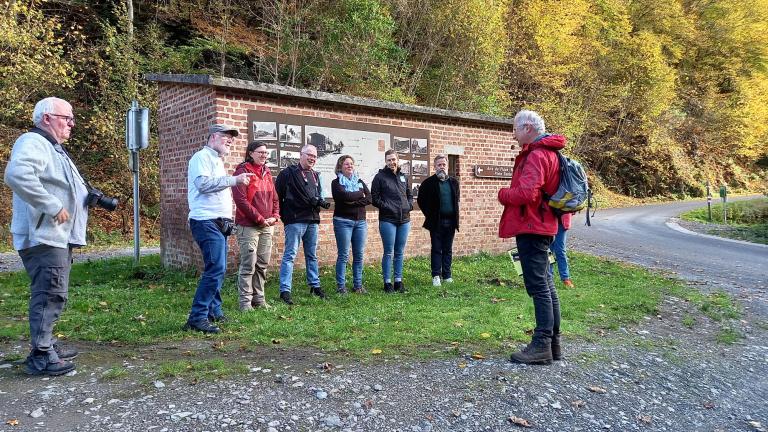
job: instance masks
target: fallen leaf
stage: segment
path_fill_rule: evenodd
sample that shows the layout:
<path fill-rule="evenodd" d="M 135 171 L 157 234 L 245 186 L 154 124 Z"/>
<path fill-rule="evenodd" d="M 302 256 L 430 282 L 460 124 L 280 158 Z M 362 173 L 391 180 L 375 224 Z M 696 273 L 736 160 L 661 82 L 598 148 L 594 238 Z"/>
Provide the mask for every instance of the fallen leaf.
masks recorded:
<path fill-rule="evenodd" d="M 143 321 L 147 320 L 146 319 L 143 314 L 133 317 L 134 320 L 143 322 Z"/>
<path fill-rule="evenodd" d="M 11 426 L 17 426 L 19 423 L 20 422 L 16 419 L 9 419 L 11 420 L 7 420 L 6 423 L 7 424 Z"/>
<path fill-rule="evenodd" d="M 224 350 L 224 342 L 222 341 L 220 341 L 213 344 L 212 343 L 212 348 L 215 350 L 220 351 Z"/>
<path fill-rule="evenodd" d="M 370 399 L 366 399 L 363 404 L 366 408 L 371 409 L 373 406 L 373 401 Z"/>
<path fill-rule="evenodd" d="M 525 330 L 525 334 L 530 336 L 531 335 L 533 334 L 534 330 L 535 329 L 530 328 Z"/>
<path fill-rule="evenodd" d="M 485 359 L 485 356 L 478 352 L 476 352 L 471 355 L 471 357 L 472 359 L 477 360 L 481 360 Z"/>
<path fill-rule="evenodd" d="M 466 368 L 467 364 L 463 362 L 462 362 L 458 364 L 458 367 L 464 369 L 462 368 Z"/>
<path fill-rule="evenodd" d="M 604 388 L 597 386 L 592 386 L 588 387 L 588 390 L 595 393 L 603 394 L 607 393 L 607 389 L 606 391 Z"/>
<path fill-rule="evenodd" d="M 582 400 L 575 400 L 571 402 L 571 405 L 575 408 L 581 408 L 585 406 L 586 406 L 586 402 Z"/>
<path fill-rule="evenodd" d="M 333 364 L 326 362 L 322 364 L 322 369 L 325 371 L 332 371 L 334 367 Z"/>
<path fill-rule="evenodd" d="M 192 352 L 188 350 L 189 351 L 184 351 L 182 354 L 182 355 L 187 356 L 193 356 Z"/>
<path fill-rule="evenodd" d="M 504 302 L 508 300 L 509 299 L 503 298 L 499 298 L 493 297 L 491 300 L 492 303 L 495 304 L 502 302 Z"/>
<path fill-rule="evenodd" d="M 456 327 L 463 327 L 463 324 L 464 323 L 456 321 L 458 322 L 454 322 L 453 325 Z"/>
<path fill-rule="evenodd" d="M 514 416 L 509 416 L 508 421 L 515 425 L 528 428 L 532 427 L 531 423 L 527 420 L 526 419 Z"/>
<path fill-rule="evenodd" d="M 480 336 L 482 339 L 487 339 L 491 337 L 491 334 L 489 333 L 481 333 Z"/>
<path fill-rule="evenodd" d="M 275 338 L 270 341 L 274 344 L 281 344 L 281 339 L 277 339 Z"/>
<path fill-rule="evenodd" d="M 650 424 L 652 421 L 652 417 L 649 415 L 645 415 L 641 414 L 637 417 L 640 422 L 646 424 Z"/>
<path fill-rule="evenodd" d="M 460 417 L 461 413 L 457 410 L 453 410 L 452 413 L 453 416 L 456 417 Z"/>
<path fill-rule="evenodd" d="M 371 354 L 377 355 L 382 353 L 382 350 L 378 348 L 376 348 L 371 350 Z"/>
<path fill-rule="evenodd" d="M 455 342 L 451 342 L 451 346 L 455 347 L 459 346 L 459 342 L 453 341 Z"/>
<path fill-rule="evenodd" d="M 291 321 L 294 319 L 291 317 L 289 317 L 281 315 L 278 317 L 282 320 Z"/>
<path fill-rule="evenodd" d="M 103 301 L 99 301 L 98 304 L 102 306 L 107 306 L 108 304 L 108 303 Z"/>
<path fill-rule="evenodd" d="M 711 409 L 715 408 L 715 403 L 711 401 L 707 401 L 703 403 L 703 407 L 707 409 Z"/>

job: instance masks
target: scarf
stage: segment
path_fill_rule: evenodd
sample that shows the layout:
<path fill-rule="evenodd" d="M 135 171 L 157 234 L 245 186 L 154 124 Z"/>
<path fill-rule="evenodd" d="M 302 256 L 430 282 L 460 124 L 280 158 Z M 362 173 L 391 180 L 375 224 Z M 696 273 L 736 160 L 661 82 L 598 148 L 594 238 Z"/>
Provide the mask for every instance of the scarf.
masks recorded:
<path fill-rule="evenodd" d="M 355 192 L 360 190 L 361 186 L 357 172 L 353 172 L 352 177 L 348 179 L 343 173 L 337 173 L 337 177 L 341 186 L 343 187 L 346 192 Z"/>

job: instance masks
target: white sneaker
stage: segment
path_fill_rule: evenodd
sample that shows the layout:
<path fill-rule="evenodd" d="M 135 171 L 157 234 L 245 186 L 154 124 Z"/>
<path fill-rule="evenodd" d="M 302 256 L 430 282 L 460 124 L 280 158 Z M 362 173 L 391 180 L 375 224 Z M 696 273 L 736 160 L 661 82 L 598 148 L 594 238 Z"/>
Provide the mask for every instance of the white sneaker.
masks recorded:
<path fill-rule="evenodd" d="M 441 286 L 441 281 L 440 276 L 434 276 L 432 279 L 432 285 L 436 287 Z"/>
<path fill-rule="evenodd" d="M 446 278 L 448 279 L 444 279 L 444 282 L 448 283 L 452 283 L 455 281 L 451 278 Z"/>

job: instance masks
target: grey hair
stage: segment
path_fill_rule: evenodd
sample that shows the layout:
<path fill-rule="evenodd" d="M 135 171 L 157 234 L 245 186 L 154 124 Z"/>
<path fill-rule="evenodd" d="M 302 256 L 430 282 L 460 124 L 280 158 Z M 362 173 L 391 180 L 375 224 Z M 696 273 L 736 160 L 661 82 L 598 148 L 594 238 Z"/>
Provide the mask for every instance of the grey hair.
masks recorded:
<path fill-rule="evenodd" d="M 546 130 L 544 121 L 539 114 L 533 111 L 527 110 L 522 110 L 517 113 L 514 118 L 514 126 L 517 128 L 521 127 L 525 125 L 531 125 L 536 132 L 540 134 L 545 134 Z"/>
<path fill-rule="evenodd" d="M 47 97 L 37 102 L 34 109 L 32 116 L 33 125 L 38 126 L 42 123 L 43 117 L 46 114 L 54 113 L 56 103 L 60 102 L 70 107 L 72 106 L 66 101 L 62 99 L 54 97 Z"/>
<path fill-rule="evenodd" d="M 311 147 L 317 149 L 316 146 L 315 146 L 311 144 L 306 144 L 301 148 L 300 152 L 303 153 L 304 153 Z"/>
<path fill-rule="evenodd" d="M 433 162 L 436 164 L 438 160 L 443 159 L 449 160 L 448 159 L 447 155 L 443 154 L 439 154 L 434 157 Z"/>

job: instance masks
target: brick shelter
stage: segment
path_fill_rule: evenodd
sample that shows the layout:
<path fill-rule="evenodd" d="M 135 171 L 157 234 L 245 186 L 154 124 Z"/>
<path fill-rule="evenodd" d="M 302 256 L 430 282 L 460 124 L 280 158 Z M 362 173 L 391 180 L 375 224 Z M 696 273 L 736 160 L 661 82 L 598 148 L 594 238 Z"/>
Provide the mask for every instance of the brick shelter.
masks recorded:
<path fill-rule="evenodd" d="M 460 229 L 454 241 L 454 255 L 459 256 L 481 252 L 500 253 L 512 247 L 514 241 L 498 239 L 497 233 L 502 207 L 496 199 L 498 189 L 508 185 L 513 156 L 520 150 L 512 147 L 512 119 L 359 98 L 206 75 L 178 75 L 152 74 L 145 77 L 158 84 L 159 107 L 157 114 L 160 152 L 161 226 L 161 256 L 164 267 L 202 267 L 200 252 L 191 235 L 187 221 L 187 163 L 191 156 L 205 144 L 208 125 L 216 123 L 227 123 L 240 128 L 241 133 L 224 162 L 230 174 L 242 160 L 249 139 L 263 139 L 271 130 L 262 131 L 257 125 L 303 124 L 302 142 L 318 141 L 317 130 L 362 130 L 374 137 L 388 134 L 396 141 L 398 135 L 413 137 L 413 169 L 427 160 L 428 175 L 433 174 L 432 158 L 439 153 L 449 154 L 450 170 L 460 183 L 461 197 Z M 406 250 L 407 256 L 428 256 L 430 251 L 429 233 L 421 225 L 425 219 L 417 207 L 411 214 L 412 227 Z M 335 264 L 336 252 L 331 210 L 322 211 L 318 255 L 321 265 Z M 371 206 L 368 211 L 369 230 L 365 261 L 378 267 L 383 250 L 377 226 L 377 209 Z M 279 266 L 283 250 L 283 226 L 277 224 L 271 266 Z M 233 236 L 229 240 L 229 271 L 236 271 L 237 241 Z M 382 151 L 391 144 L 379 141 L 377 151 Z M 376 169 L 384 167 L 383 156 L 376 164 Z M 280 153 L 288 157 L 294 154 L 284 149 Z M 280 134 L 275 141 L 291 138 Z M 343 142 L 337 138 L 335 146 L 343 147 Z M 313 125 L 335 128 L 325 129 Z"/>

